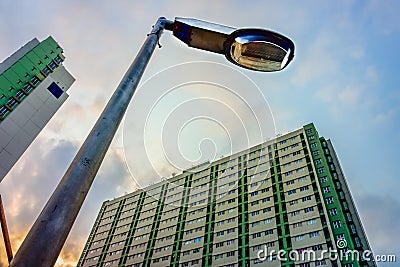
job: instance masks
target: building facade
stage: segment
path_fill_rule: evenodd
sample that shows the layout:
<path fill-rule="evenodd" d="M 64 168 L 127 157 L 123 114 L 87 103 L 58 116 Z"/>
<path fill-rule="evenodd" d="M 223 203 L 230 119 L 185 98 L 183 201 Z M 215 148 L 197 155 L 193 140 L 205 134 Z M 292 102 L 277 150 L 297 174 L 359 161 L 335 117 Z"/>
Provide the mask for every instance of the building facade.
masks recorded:
<path fill-rule="evenodd" d="M 62 49 L 51 36 L 40 42 L 35 38 L 26 44 L 9 57 L 0 63 L 0 183 L 5 176 L 51 118 L 68 97 L 67 91 L 75 80 L 72 76 L 63 66 L 64 57 Z"/>
<path fill-rule="evenodd" d="M 236 266 L 346 266 L 375 266 L 374 262 L 362 257 L 364 251 L 371 251 L 338 160 L 331 142 L 319 136 L 313 124 L 309 124 L 300 129 L 227 157 L 189 169 L 178 175 L 116 199 L 104 201 L 77 266 Z"/>

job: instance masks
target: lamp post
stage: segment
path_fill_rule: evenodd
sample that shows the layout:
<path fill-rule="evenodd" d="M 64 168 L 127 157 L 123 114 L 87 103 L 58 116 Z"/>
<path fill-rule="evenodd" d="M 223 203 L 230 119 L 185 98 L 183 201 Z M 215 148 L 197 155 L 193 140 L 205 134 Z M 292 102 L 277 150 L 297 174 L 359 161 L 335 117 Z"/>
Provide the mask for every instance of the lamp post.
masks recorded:
<path fill-rule="evenodd" d="M 193 19 L 177 18 L 173 22 L 161 17 L 153 27 L 152 31 L 147 37 L 139 52 L 115 91 L 89 134 L 55 190 L 38 217 L 11 262 L 10 267 L 23 266 L 53 266 L 56 261 L 94 179 L 138 84 L 163 31 L 164 30 L 171 30 L 176 37 L 192 47 L 222 54 L 233 63 L 248 69 L 259 71 L 277 71 L 286 67 L 293 57 L 294 53 L 294 44 L 284 36 L 266 30 L 254 29 L 238 29 Z"/>

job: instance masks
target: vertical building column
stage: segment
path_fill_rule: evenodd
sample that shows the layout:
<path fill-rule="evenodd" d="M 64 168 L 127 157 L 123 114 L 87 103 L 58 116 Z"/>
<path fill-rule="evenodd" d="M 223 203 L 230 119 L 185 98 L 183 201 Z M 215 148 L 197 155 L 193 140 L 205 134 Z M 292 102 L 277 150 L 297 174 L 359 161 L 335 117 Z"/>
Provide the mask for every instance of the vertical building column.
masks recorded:
<path fill-rule="evenodd" d="M 108 202 L 103 202 L 99 212 L 89 236 L 84 248 L 84 249 L 78 262 L 77 267 L 79 267 L 83 266 L 85 258 L 87 257 L 87 254 L 89 250 L 90 246 L 93 241 L 95 234 L 97 231 L 104 212 L 105 211 L 106 203 Z"/>
<path fill-rule="evenodd" d="M 150 266 L 151 260 L 153 253 L 155 242 L 156 240 L 161 217 L 164 205 L 165 198 L 168 186 L 168 183 L 164 183 L 162 186 L 160 197 L 158 201 L 155 217 L 154 218 L 146 251 L 143 264 L 144 265 L 141 266 L 146 267 Z"/>
<path fill-rule="evenodd" d="M 286 261 L 281 261 L 281 266 L 294 266 L 294 262 L 290 260 L 289 256 L 289 252 L 292 250 L 292 246 L 289 225 L 286 204 L 282 178 L 281 171 L 279 156 L 276 143 L 273 144 L 273 149 L 271 150 L 271 146 L 268 146 L 269 153 L 271 166 L 270 170 L 272 182 L 273 196 L 274 202 L 275 216 L 277 228 L 277 232 L 279 248 L 280 250 L 285 252 Z"/>
<path fill-rule="evenodd" d="M 243 267 L 248 266 L 250 261 L 249 248 L 249 240 L 248 203 L 248 187 L 247 166 L 246 155 L 238 157 L 238 221 L 238 266 Z"/>
<path fill-rule="evenodd" d="M 181 205 L 179 213 L 178 222 L 176 229 L 175 238 L 172 252 L 172 256 L 170 266 L 176 267 L 179 265 L 181 246 L 182 248 L 182 240 L 183 238 L 186 219 L 188 204 L 190 193 L 193 175 L 192 173 L 185 178 L 184 189 L 183 189 Z"/>
<path fill-rule="evenodd" d="M 133 217 L 127 237 L 122 253 L 119 264 L 119 266 L 125 266 L 125 265 L 130 248 L 130 247 L 132 243 L 134 234 L 135 234 L 136 228 L 141 211 L 143 206 L 144 200 L 146 196 L 146 192 L 142 191 L 140 194 Z"/>
<path fill-rule="evenodd" d="M 110 229 L 107 236 L 106 240 L 101 253 L 100 256 L 99 260 L 97 264 L 97 267 L 102 267 L 104 263 L 105 258 L 107 254 L 113 236 L 120 217 L 121 216 L 121 212 L 125 203 L 126 199 L 123 199 L 119 202 L 118 207 L 115 215 Z"/>
<path fill-rule="evenodd" d="M 210 176 L 209 181 L 209 190 L 207 208 L 206 220 L 205 227 L 203 251 L 202 266 L 211 266 L 212 264 L 213 239 L 214 231 L 215 217 L 216 197 L 216 193 L 218 173 L 218 165 L 214 166 L 211 166 Z"/>

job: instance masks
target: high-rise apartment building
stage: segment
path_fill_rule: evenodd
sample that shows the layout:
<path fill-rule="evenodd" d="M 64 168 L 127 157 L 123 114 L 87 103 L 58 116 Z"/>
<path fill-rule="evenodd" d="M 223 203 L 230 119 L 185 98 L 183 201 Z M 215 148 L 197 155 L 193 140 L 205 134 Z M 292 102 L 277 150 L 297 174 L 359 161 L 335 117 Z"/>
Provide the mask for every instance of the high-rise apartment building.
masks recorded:
<path fill-rule="evenodd" d="M 68 97 L 66 92 L 75 80 L 62 64 L 64 60 L 63 50 L 52 37 L 49 37 L 41 42 L 35 38 L 26 44 L 9 57 L 0 63 L 0 182 L 55 113 Z"/>
<path fill-rule="evenodd" d="M 309 124 L 300 129 L 227 157 L 189 169 L 178 175 L 116 199 L 104 201 L 77 266 L 277 266 L 346 266 L 375 266 L 369 246 L 343 173 L 331 142 L 319 136 L 313 124 Z"/>

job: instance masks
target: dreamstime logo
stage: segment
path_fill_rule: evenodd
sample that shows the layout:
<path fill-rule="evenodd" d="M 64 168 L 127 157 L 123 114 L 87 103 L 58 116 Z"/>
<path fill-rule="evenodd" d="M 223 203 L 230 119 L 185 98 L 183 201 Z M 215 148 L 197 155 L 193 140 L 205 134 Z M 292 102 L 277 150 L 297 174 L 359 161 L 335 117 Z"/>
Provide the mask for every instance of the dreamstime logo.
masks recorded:
<path fill-rule="evenodd" d="M 364 261 L 387 262 L 396 262 L 396 255 L 392 254 L 388 255 L 373 255 L 372 251 L 368 250 L 361 251 L 355 250 L 351 250 L 347 249 L 347 241 L 344 239 L 339 239 L 336 243 L 338 250 L 332 249 L 324 249 L 316 251 L 307 249 L 286 251 L 284 250 L 268 250 L 268 248 L 265 244 L 264 249 L 259 250 L 257 254 L 258 262 L 271 261 L 277 260 L 282 262 L 287 261 L 291 261 L 298 262 L 300 261 L 305 262 L 322 261 L 329 260 L 336 261 L 334 260 L 347 261 Z"/>
<path fill-rule="evenodd" d="M 347 247 L 347 241 L 344 239 L 338 239 L 336 243 L 338 248 L 341 249 L 343 249 Z"/>
<path fill-rule="evenodd" d="M 248 77 L 236 69 L 223 64 L 208 62 L 191 62 L 173 66 L 158 73 L 146 80 L 137 91 L 127 112 L 123 129 L 123 144 L 125 159 L 130 173 L 139 188 L 144 188 L 150 184 L 158 182 L 164 177 L 171 177 L 183 172 L 193 175 L 193 179 L 205 176 L 200 172 L 209 170 L 210 163 L 218 160 L 223 157 L 249 148 L 254 145 L 264 143 L 265 139 L 276 135 L 274 118 L 265 97 L 255 83 Z M 236 166 L 238 161 L 228 159 L 225 165 L 218 170 L 227 172 L 221 175 L 227 175 Z M 166 204 L 182 205 L 172 200 L 166 200 Z M 157 198 L 157 194 L 149 190 L 146 192 Z M 179 185 L 168 184 L 168 188 L 171 189 Z M 227 186 L 233 188 L 235 184 Z"/>

